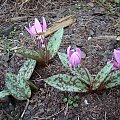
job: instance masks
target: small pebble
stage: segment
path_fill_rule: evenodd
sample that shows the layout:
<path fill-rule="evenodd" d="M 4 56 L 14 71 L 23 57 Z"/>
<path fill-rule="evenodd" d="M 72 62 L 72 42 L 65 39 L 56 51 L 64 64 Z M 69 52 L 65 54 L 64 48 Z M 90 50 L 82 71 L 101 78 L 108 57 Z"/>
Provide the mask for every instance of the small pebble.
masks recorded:
<path fill-rule="evenodd" d="M 84 100 L 85 105 L 89 105 L 90 103 L 89 104 L 87 100 Z"/>
<path fill-rule="evenodd" d="M 88 40 L 91 40 L 92 38 L 93 37 L 88 37 Z"/>

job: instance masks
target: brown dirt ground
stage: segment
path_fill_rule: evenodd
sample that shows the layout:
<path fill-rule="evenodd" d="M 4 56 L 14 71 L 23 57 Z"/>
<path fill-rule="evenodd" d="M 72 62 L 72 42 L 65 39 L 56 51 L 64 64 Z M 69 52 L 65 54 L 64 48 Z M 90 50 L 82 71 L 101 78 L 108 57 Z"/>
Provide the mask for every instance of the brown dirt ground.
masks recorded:
<path fill-rule="evenodd" d="M 45 16 L 49 27 L 54 22 L 62 17 L 73 14 L 77 19 L 76 23 L 66 28 L 65 29 L 62 43 L 59 51 L 66 52 L 66 48 L 70 45 L 79 47 L 85 52 L 86 56 L 83 60 L 84 63 L 93 75 L 97 73 L 106 63 L 110 59 L 112 55 L 112 51 L 116 48 L 120 47 L 120 42 L 118 42 L 114 39 L 100 39 L 100 40 L 93 38 L 101 36 L 108 35 L 114 36 L 115 35 L 120 35 L 120 27 L 119 25 L 120 21 L 118 16 L 116 15 L 110 14 L 108 10 L 95 2 L 91 0 L 80 1 L 72 0 L 68 1 L 62 0 L 57 1 L 55 0 L 40 0 L 31 0 L 23 4 L 15 2 L 14 0 L 6 1 L 2 0 L 0 3 L 0 30 L 7 28 L 7 32 L 9 33 L 9 27 L 14 24 L 16 31 L 12 37 L 16 39 L 20 39 L 20 34 L 22 31 L 23 36 L 27 35 L 28 38 L 29 34 L 24 30 L 24 25 L 28 25 L 28 22 L 32 20 L 36 17 L 41 18 L 41 16 Z M 104 90 L 97 93 L 92 94 L 80 93 L 62 92 L 47 85 L 42 79 L 54 75 L 58 73 L 64 73 L 68 71 L 62 66 L 57 54 L 48 67 L 43 68 L 43 69 L 37 66 L 31 78 L 35 85 L 39 88 L 38 92 L 32 94 L 28 107 L 24 115 L 23 120 L 77 120 L 120 120 L 120 86 L 115 87 L 108 90 Z M 18 120 L 23 111 L 25 107 L 26 101 L 19 101 L 15 100 L 10 96 L 0 101 L 0 120 Z M 10 71 L 17 72 L 25 59 L 13 56 L 10 60 L 10 56 L 5 55 L 0 58 L 0 65 L 1 71 L 5 72 Z M 76 101 L 79 105 L 76 109 L 75 107 L 71 108 L 65 103 L 62 101 L 66 97 L 73 97 L 77 94 L 80 98 Z M 15 22 L 14 23 L 10 22 L 10 19 L 19 16 L 27 16 L 30 18 Z M 4 90 L 4 76 L 0 73 L 0 90 Z M 118 11 L 119 7 L 117 4 L 117 9 L 115 12 L 117 15 Z M 84 104 L 86 99 L 88 101 L 89 105 Z M 110 3 L 114 8 L 115 4 L 114 3 Z M 0 35 L 2 34 L 0 31 Z"/>

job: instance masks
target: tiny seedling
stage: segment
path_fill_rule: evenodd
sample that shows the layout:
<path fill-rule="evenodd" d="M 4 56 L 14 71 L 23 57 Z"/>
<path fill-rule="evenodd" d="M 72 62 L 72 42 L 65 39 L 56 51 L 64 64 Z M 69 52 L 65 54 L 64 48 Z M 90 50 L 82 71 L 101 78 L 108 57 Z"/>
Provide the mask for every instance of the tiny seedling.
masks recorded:
<path fill-rule="evenodd" d="M 77 95 L 73 97 L 71 96 L 67 97 L 63 99 L 63 102 L 68 103 L 70 109 L 74 107 L 78 107 L 78 103 L 77 102 L 79 98 L 79 96 Z"/>

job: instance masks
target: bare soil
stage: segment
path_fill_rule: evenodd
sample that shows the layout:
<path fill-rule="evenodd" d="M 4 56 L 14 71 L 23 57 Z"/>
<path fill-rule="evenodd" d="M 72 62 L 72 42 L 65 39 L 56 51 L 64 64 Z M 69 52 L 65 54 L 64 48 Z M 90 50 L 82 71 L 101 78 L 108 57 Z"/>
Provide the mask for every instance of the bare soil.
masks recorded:
<path fill-rule="evenodd" d="M 59 51 L 66 52 L 68 45 L 80 47 L 85 54 L 85 58 L 82 60 L 85 65 L 94 76 L 106 63 L 110 58 L 111 60 L 113 50 L 120 47 L 120 42 L 115 39 L 111 38 L 111 39 L 107 38 L 99 39 L 98 40 L 99 36 L 116 36 L 120 35 L 120 20 L 118 15 L 120 7 L 119 5 L 109 2 L 107 3 L 115 8 L 114 13 L 110 13 L 107 8 L 102 6 L 96 2 L 91 0 L 80 1 L 72 0 L 68 1 L 62 0 L 57 1 L 55 0 L 40 0 L 31 0 L 22 4 L 17 2 L 13 0 L 2 0 L 0 3 L 0 33 L 1 39 L 3 39 L 2 35 L 4 34 L 7 38 L 12 39 L 12 38 L 17 39 L 26 40 L 26 44 L 28 45 L 27 41 L 25 36 L 29 37 L 29 34 L 25 31 L 24 26 L 29 24 L 28 23 L 36 17 L 40 18 L 44 15 L 48 23 L 48 27 L 52 25 L 52 23 L 68 15 L 73 15 L 77 18 L 77 22 L 70 26 L 65 28 L 62 42 Z M 37 66 L 34 71 L 31 80 L 39 89 L 37 92 L 33 92 L 31 97 L 30 102 L 24 114 L 23 120 L 120 120 L 120 86 L 115 87 L 110 89 L 101 91 L 98 93 L 89 94 L 85 93 L 81 93 L 63 92 L 51 87 L 44 82 L 43 79 L 59 73 L 64 73 L 68 72 L 62 65 L 57 55 L 55 57 L 47 67 L 43 68 Z M 26 101 L 19 101 L 14 99 L 14 98 L 10 96 L 3 99 L 5 100 L 0 100 L 0 120 L 19 120 L 20 117 L 26 105 Z M 25 58 L 19 56 L 6 54 L 1 56 L 0 61 L 0 90 L 4 89 L 5 78 L 2 73 L 10 71 L 17 73 L 18 70 L 25 60 Z M 68 98 L 76 96 L 74 95 L 79 95 L 79 99 L 75 101 L 78 103 L 78 107 L 74 107 L 70 108 L 68 104 L 62 100 L 66 97 Z M 27 16 L 23 20 L 11 22 L 11 18 L 18 17 L 21 16 Z M 84 102 L 87 100 L 89 104 L 87 106 Z M 15 29 L 15 33 L 9 34 Z M 20 36 L 22 32 L 22 37 Z"/>

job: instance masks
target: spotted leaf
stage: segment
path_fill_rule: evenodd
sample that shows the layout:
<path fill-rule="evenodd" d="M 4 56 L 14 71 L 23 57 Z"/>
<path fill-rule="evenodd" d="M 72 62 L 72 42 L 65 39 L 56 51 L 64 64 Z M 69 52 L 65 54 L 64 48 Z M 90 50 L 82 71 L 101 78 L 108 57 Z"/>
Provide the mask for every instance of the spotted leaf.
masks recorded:
<path fill-rule="evenodd" d="M 34 50 L 32 50 L 25 48 L 20 48 L 22 49 L 18 49 L 16 52 L 22 55 L 27 58 L 29 58 L 35 60 L 40 63 L 44 63 L 45 59 L 44 61 L 44 53 L 42 49 L 41 48 L 38 52 Z"/>
<path fill-rule="evenodd" d="M 56 32 L 55 33 L 51 38 L 48 43 L 47 48 L 48 51 L 50 55 L 49 54 L 50 58 L 49 59 L 53 58 L 56 54 L 57 53 L 61 43 L 63 34 L 63 28 L 60 29 Z"/>
<path fill-rule="evenodd" d="M 81 80 L 76 77 L 71 76 L 64 74 L 57 74 L 59 75 L 55 75 L 50 77 L 46 79 L 45 78 L 45 82 L 49 84 L 49 85 L 54 87 L 62 91 L 66 91 L 77 92 L 86 92 L 88 88 L 87 87 L 85 84 L 81 82 Z"/>
<path fill-rule="evenodd" d="M 0 91 L 0 99 L 5 97 L 6 96 L 10 95 L 10 94 L 9 90 L 2 90 L 4 91 Z"/>
<path fill-rule="evenodd" d="M 112 66 L 112 64 L 108 64 L 104 66 L 100 71 L 100 73 L 99 71 L 95 78 L 93 82 L 93 90 L 97 89 L 101 84 L 102 83 L 104 82 L 107 77 L 110 73 L 112 69 L 113 64 Z"/>
<path fill-rule="evenodd" d="M 82 79 L 82 82 L 83 80 L 85 84 L 90 85 L 91 85 L 91 84 L 93 80 L 93 78 L 88 69 L 86 68 L 81 67 L 81 65 L 80 65 L 74 70 L 75 69 L 71 69 L 71 72 L 77 77 Z"/>
<path fill-rule="evenodd" d="M 7 73 L 6 76 L 6 84 L 7 88 L 10 92 L 10 94 L 14 97 L 19 100 L 26 100 L 31 97 L 31 90 L 29 86 L 26 81 L 27 80 L 21 79 L 17 79 L 17 75 L 11 73 Z"/>
<path fill-rule="evenodd" d="M 25 80 L 29 80 L 31 76 L 36 65 L 36 61 L 31 59 L 28 59 L 28 60 L 24 62 L 24 63 L 20 69 L 17 76 L 17 79 L 21 79 L 21 78 Z"/>
<path fill-rule="evenodd" d="M 106 78 L 105 83 L 105 88 L 109 88 L 114 87 L 118 85 L 120 85 L 120 71 L 118 70 L 119 71 L 114 71 L 110 73 L 108 77 Z"/>
<path fill-rule="evenodd" d="M 67 68 L 69 68 L 69 63 L 67 58 L 67 54 L 60 52 L 58 52 L 58 55 L 63 65 Z"/>

